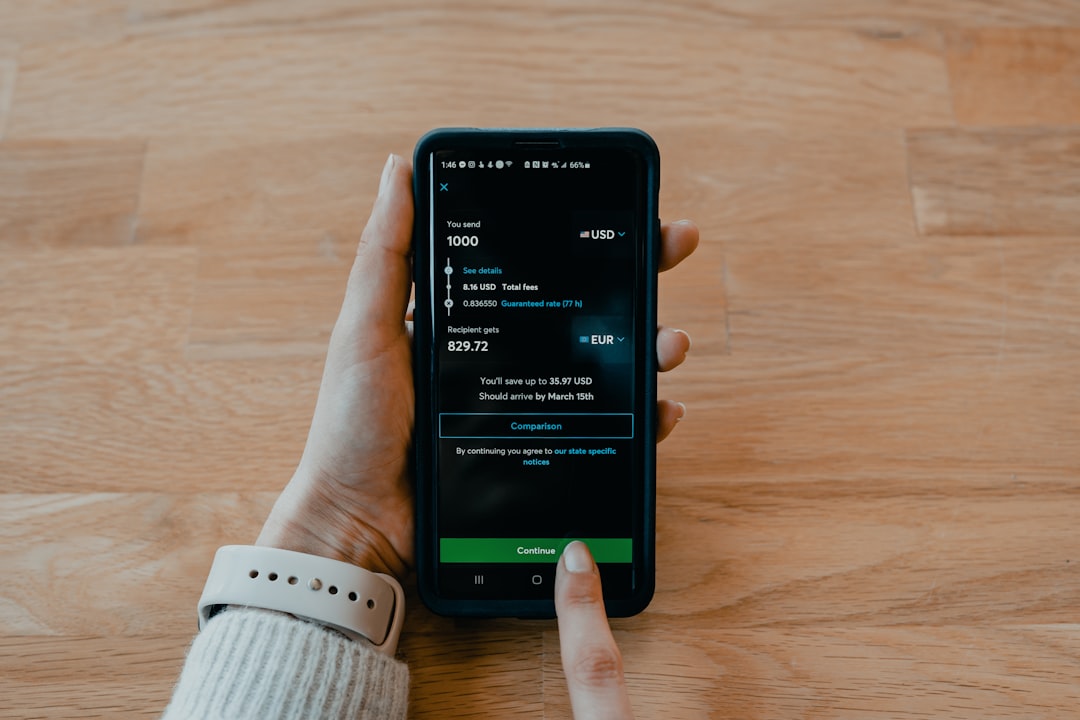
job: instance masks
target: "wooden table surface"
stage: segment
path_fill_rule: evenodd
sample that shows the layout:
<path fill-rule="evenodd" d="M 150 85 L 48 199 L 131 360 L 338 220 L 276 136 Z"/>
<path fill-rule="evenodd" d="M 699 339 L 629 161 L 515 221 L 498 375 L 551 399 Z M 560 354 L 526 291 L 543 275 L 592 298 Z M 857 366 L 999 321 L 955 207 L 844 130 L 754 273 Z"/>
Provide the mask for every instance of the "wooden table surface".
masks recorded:
<path fill-rule="evenodd" d="M 1080 718 L 1080 4 L 1073 0 L 817 0 L 463 2 L 147 0 L 0 0 L 0 717 L 153 717 L 165 706 L 195 624 L 194 607 L 216 546 L 250 541 L 300 455 L 349 262 L 388 151 L 409 154 L 418 136 L 434 126 L 642 126 L 662 148 L 662 216 L 695 218 L 703 235 L 699 252 L 661 280 L 661 319 L 695 338 L 687 364 L 659 381 L 664 395 L 687 402 L 688 417 L 659 451 L 658 594 L 645 614 L 614 623 L 638 716 L 668 718 Z M 554 622 L 443 620 L 428 613 L 411 590 L 402 654 L 411 666 L 414 717 L 567 717 Z"/>

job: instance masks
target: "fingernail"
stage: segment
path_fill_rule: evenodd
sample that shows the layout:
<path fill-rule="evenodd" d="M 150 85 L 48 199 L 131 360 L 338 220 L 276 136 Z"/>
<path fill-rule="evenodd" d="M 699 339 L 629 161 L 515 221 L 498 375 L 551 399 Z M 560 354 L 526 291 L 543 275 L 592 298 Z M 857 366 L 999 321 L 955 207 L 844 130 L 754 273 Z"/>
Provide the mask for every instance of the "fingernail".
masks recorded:
<path fill-rule="evenodd" d="M 680 409 L 680 411 L 676 418 L 676 422 L 680 422 L 685 416 L 687 411 L 685 404 L 681 402 L 677 402 L 677 404 Z"/>
<path fill-rule="evenodd" d="M 575 573 L 589 573 L 593 572 L 593 562 L 590 554 L 585 544 L 580 541 L 574 541 L 566 546 L 563 553 L 563 557 L 566 569 L 570 572 Z"/>
<path fill-rule="evenodd" d="M 672 332 L 679 333 L 683 335 L 687 338 L 688 344 L 687 349 L 687 353 L 691 349 L 692 345 L 692 339 L 690 335 L 686 331 L 679 329 L 673 329 Z"/>
<path fill-rule="evenodd" d="M 395 156 L 391 153 L 388 158 L 382 172 L 378 191 L 378 195 L 382 195 L 389 182 L 390 175 L 395 164 Z"/>

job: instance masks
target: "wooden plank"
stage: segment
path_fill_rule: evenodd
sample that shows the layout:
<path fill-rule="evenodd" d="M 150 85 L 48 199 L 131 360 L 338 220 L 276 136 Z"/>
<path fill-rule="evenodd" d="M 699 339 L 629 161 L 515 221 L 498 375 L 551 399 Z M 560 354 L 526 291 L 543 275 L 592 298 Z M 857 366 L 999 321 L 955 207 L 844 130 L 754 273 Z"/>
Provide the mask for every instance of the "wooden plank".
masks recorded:
<path fill-rule="evenodd" d="M 1063 125 L 1080 123 L 1080 27 L 1042 27 L 1038 28 L 982 28 L 952 32 L 948 37 L 948 61 L 957 122 L 967 125 Z"/>
<path fill-rule="evenodd" d="M 357 244 L 375 194 L 380 172 L 391 147 L 407 155 L 414 138 L 388 135 L 350 135 L 323 139 L 247 144 L 208 141 L 182 141 L 152 145 L 147 165 L 138 233 L 140 243 L 194 244 L 202 247 L 186 357 L 193 360 L 302 356 L 323 358 Z"/>
<path fill-rule="evenodd" d="M 307 357 L 320 361 L 325 358 L 329 338 L 340 309 L 348 273 L 355 255 L 355 241 L 338 242 L 331 236 L 312 233 L 291 233 L 296 239 L 294 248 L 273 253 L 224 250 L 203 252 L 192 309 L 191 328 L 186 354 L 188 359 L 198 361 L 231 359 Z"/>
<path fill-rule="evenodd" d="M 125 637 L 93 635 L 46 637 L 0 635 L 0 693 L 5 699 L 0 718 L 122 718 L 159 717 L 169 700 L 192 635 L 173 630 L 166 632 L 164 626 L 155 633 L 138 637 Z M 194 624 L 192 613 L 191 631 L 193 635 Z"/>
<path fill-rule="evenodd" d="M 868 3 L 860 0 L 832 0 L 826 3 L 808 3 L 797 0 L 729 0 L 702 4 L 688 0 L 664 3 L 662 7 L 646 0 L 583 3 L 566 0 L 514 7 L 512 12 L 495 0 L 471 0 L 446 7 L 439 5 L 404 6 L 391 2 L 371 2 L 359 7 L 349 0 L 325 0 L 316 4 L 297 5 L 286 0 L 272 0 L 255 4 L 207 3 L 196 0 L 134 0 L 128 14 L 130 32 L 140 34 L 228 34 L 275 30 L 285 25 L 294 31 L 319 32 L 376 27 L 402 33 L 419 26 L 444 28 L 448 32 L 477 32 L 487 28 L 495 14 L 505 30 L 525 33 L 551 25 L 599 32 L 623 24 L 651 23 L 661 31 L 695 32 L 704 27 L 715 29 L 744 29 L 760 27 L 839 27 L 879 33 L 896 33 L 917 30 L 930 25 L 991 26 L 1064 25 L 1080 23 L 1080 11 L 1068 0 L 1027 0 L 1005 3 L 988 0 L 957 0 L 947 3 L 919 0 Z"/>
<path fill-rule="evenodd" d="M 492 623 L 474 621 L 456 629 L 445 618 L 440 619 L 442 627 L 435 633 L 416 632 L 411 612 L 409 619 L 410 629 L 402 634 L 402 651 L 410 666 L 411 679 L 409 718 L 448 718 L 541 717 L 544 705 L 541 628 L 551 624 L 538 622 Z M 413 607 L 419 607 L 419 599 L 415 598 Z M 422 608 L 418 614 L 428 614 Z"/>
<path fill-rule="evenodd" d="M 712 716 L 757 718 L 850 717 L 968 717 L 971 706 L 985 710 L 987 717 L 1067 716 L 1079 698 L 1074 680 L 1080 666 L 1075 625 L 1019 626 L 992 628 L 931 627 L 702 629 L 694 632 L 664 630 L 662 639 L 649 639 L 628 630 L 616 630 L 626 665 L 632 702 L 639 718 L 661 714 L 674 719 Z M 0 637 L 0 689 L 7 702 L 0 715 L 13 718 L 156 717 L 168 701 L 190 635 L 177 633 L 130 637 Z M 570 716 L 555 632 L 526 630 L 488 632 L 482 626 L 459 638 L 404 634 L 412 662 L 411 717 L 499 717 L 513 712 L 520 717 Z M 71 674 L 72 662 L 81 672 Z"/>
<path fill-rule="evenodd" d="M 6 491 L 44 492 L 65 491 L 95 492 L 145 490 L 195 492 L 228 488 L 272 491 L 281 489 L 291 476 L 300 457 L 315 404 L 323 362 L 321 357 L 310 360 L 181 364 L 18 364 L 5 366 L 0 375 L 0 472 Z"/>
<path fill-rule="evenodd" d="M 1080 505 L 1080 492 L 1067 475 L 1048 481 L 988 477 L 984 482 L 959 482 L 945 471 L 935 479 L 862 475 L 862 482 L 801 479 L 785 483 L 738 482 L 737 477 L 712 476 L 713 483 L 666 482 L 659 500 L 657 592 L 649 612 L 681 627 L 848 626 L 911 624 L 995 625 L 1017 623 L 1070 623 L 1076 618 L 1073 599 L 1080 588 L 1080 575 L 1075 571 L 1080 543 L 1068 530 Z"/>
<path fill-rule="evenodd" d="M 153 142 L 148 152 L 138 232 L 139 243 L 192 243 L 208 248 L 243 247 L 249 252 L 275 252 L 281 248 L 294 249 L 299 230 L 314 235 L 320 243 L 333 242 L 332 255 L 338 255 L 338 245 L 351 245 L 344 254 L 351 256 L 375 196 L 382 168 L 390 151 L 409 157 L 416 137 L 393 133 L 373 133 L 265 142 L 224 142 L 202 139 Z"/>
<path fill-rule="evenodd" d="M 205 494 L 103 493 L 61 493 L 5 494 L 0 515 L 3 519 L 0 552 L 2 563 L 12 578 L 0 592 L 6 635 L 80 635 L 86 633 L 91 616 L 94 633 L 105 637 L 156 634 L 167 628 L 195 629 L 195 607 L 216 548 L 227 543 L 253 543 L 277 493 L 209 493 Z M 176 474 L 175 488 L 185 490 L 183 476 Z"/>
<path fill-rule="evenodd" d="M 813 131 L 784 133 L 748 129 L 719 133 L 689 130 L 679 132 L 664 129 L 656 134 L 664 162 L 660 207 L 665 219 L 692 217 L 700 226 L 701 244 L 694 255 L 670 275 L 661 275 L 661 321 L 690 331 L 694 341 L 691 359 L 716 351 L 730 352 L 732 301 L 753 295 L 755 303 L 779 301 L 796 286 L 829 293 L 835 281 L 858 282 L 850 256 L 855 254 L 868 260 L 884 249 L 904 247 L 915 234 L 907 182 L 906 154 L 901 133 L 890 129 L 854 131 L 840 135 Z M 740 323 L 742 333 L 755 326 Z"/>
<path fill-rule="evenodd" d="M 792 243 L 783 232 L 755 246 L 731 242 L 726 253 L 728 357 L 715 354 L 723 328 L 713 319 L 713 335 L 694 347 L 684 367 L 660 379 L 661 394 L 688 403 L 688 419 L 661 448 L 661 455 L 679 463 L 676 475 L 689 468 L 757 480 L 890 477 L 975 479 L 996 468 L 999 479 L 1011 474 L 1066 477 L 1080 469 L 1080 448 L 1071 429 L 1080 421 L 1077 368 L 1072 361 L 1080 347 L 1080 326 L 1072 309 L 1080 302 L 1080 264 L 1073 238 L 926 238 L 877 247 L 832 237 Z M 705 334 L 708 324 L 690 326 Z"/>
<path fill-rule="evenodd" d="M 186 337 L 197 258 L 194 250 L 186 248 L 127 248 L 86 248 L 38 252 L 6 252 L 0 267 L 0 305 L 5 311 L 0 317 L 0 364 L 113 361 L 157 361 L 180 357 Z"/>
<path fill-rule="evenodd" d="M 0 144 L 0 249 L 130 244 L 134 237 L 146 144 L 138 141 L 9 142 Z M 0 86 L 0 125 L 2 129 L 3 90 Z M 0 66 L 0 84 L 4 80 Z"/>
<path fill-rule="evenodd" d="M 882 38 L 840 30 L 661 34 L 644 18 L 632 25 L 574 37 L 562 26 L 527 33 L 501 32 L 497 14 L 480 44 L 472 33 L 422 26 L 401 34 L 372 30 L 318 35 L 242 35 L 224 43 L 214 37 L 142 38 L 115 44 L 69 43 L 26 47 L 8 131 L 11 137 L 151 135 L 157 137 L 295 138 L 298 127 L 309 137 L 346 134 L 367 127 L 394 128 L 414 138 L 429 129 L 435 117 L 441 125 L 537 125 L 537 102 L 544 102 L 544 125 L 681 125 L 845 128 L 882 125 L 893 127 L 950 123 L 952 116 L 944 59 L 937 34 Z M 438 69 L 453 66 L 452 75 Z"/>
<path fill-rule="evenodd" d="M 919 229 L 926 235 L 1067 235 L 1080 232 L 1080 130 L 1073 128 L 1032 128 L 1028 129 L 948 130 L 916 130 L 908 133 L 912 195 Z"/>
<path fill-rule="evenodd" d="M 687 417 L 660 449 L 661 487 L 731 482 L 787 483 L 841 481 L 855 484 L 922 482 L 961 489 L 986 483 L 1049 482 L 1065 483 L 1080 470 L 1080 446 L 1071 431 L 1078 415 L 1075 385 L 1080 373 L 1059 359 L 1013 353 L 1003 358 L 937 355 L 919 362 L 866 357 L 842 361 L 808 357 L 770 361 L 759 356 L 740 358 L 737 349 L 730 357 L 714 361 L 692 358 L 686 368 L 666 379 L 661 395 L 687 403 Z"/>
<path fill-rule="evenodd" d="M 761 718 L 969 718 L 975 711 L 980 717 L 1007 718 L 1064 717 L 1072 714 L 1080 698 L 1075 679 L 1080 674 L 1079 631 L 1076 625 L 1057 626 L 840 628 L 735 630 L 719 627 L 659 633 L 652 639 L 639 632 L 615 632 L 624 660 L 632 704 L 637 717 L 692 718 L 716 717 Z M 559 658 L 557 633 L 544 633 L 544 717 L 569 717 L 570 709 Z"/>
<path fill-rule="evenodd" d="M 647 615 L 679 627 L 858 626 L 912 623 L 983 625 L 1072 622 L 1080 579 L 1074 567 L 1080 554 L 1080 542 L 1071 535 L 1080 496 L 1067 482 L 1025 482 L 1022 496 L 1006 483 L 982 485 L 866 477 L 864 482 L 794 482 L 767 486 L 727 481 L 708 484 L 664 483 L 658 519 L 658 591 Z M 221 477 L 221 493 L 5 494 L 1 517 L 5 527 L 0 554 L 11 578 L 0 594 L 7 634 L 64 635 L 84 632 L 86 617 L 95 617 L 95 631 L 112 635 L 146 634 L 189 617 L 215 549 L 222 544 L 253 541 L 277 493 L 238 491 Z M 453 632 L 453 621 L 434 617 L 413 599 L 409 627 L 415 632 Z M 91 582 L 84 573 L 89 565 L 108 575 L 109 583 Z"/>
<path fill-rule="evenodd" d="M 912 237 L 914 230 L 907 178 L 907 153 L 902 132 L 889 128 L 868 128 L 837 133 L 809 129 L 780 132 L 742 128 L 721 133 L 699 127 L 676 131 L 664 128 L 656 133 L 663 156 L 661 211 L 665 218 L 690 217 L 700 224 L 703 245 L 687 264 L 695 266 L 715 249 L 766 244 L 796 252 L 810 239 L 831 238 L 857 246 L 868 243 L 878 247 Z"/>
<path fill-rule="evenodd" d="M 755 243 L 730 242 L 725 255 L 731 345 L 736 349 L 774 358 L 811 355 L 830 356 L 837 362 L 888 352 L 890 360 L 915 361 L 956 355 L 960 371 L 964 358 L 1006 359 L 1013 353 L 1065 362 L 1080 345 L 1080 329 L 1073 309 L 1080 300 L 1080 263 L 1074 237 L 932 237 L 874 241 L 853 233 L 848 238 L 811 231 L 793 243 L 784 234 Z"/>

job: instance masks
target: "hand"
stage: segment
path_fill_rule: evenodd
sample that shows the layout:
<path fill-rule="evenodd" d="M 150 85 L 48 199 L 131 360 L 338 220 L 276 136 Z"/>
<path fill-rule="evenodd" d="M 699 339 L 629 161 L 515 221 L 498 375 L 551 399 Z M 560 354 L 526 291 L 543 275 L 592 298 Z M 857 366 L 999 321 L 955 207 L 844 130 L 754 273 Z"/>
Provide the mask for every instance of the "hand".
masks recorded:
<path fill-rule="evenodd" d="M 403 577 L 413 562 L 413 520 L 412 484 L 408 471 L 414 411 L 410 332 L 405 319 L 411 283 L 411 238 L 413 218 L 410 165 L 392 154 L 384 167 L 371 217 L 362 233 L 340 313 L 331 336 L 324 373 L 307 442 L 296 472 L 275 504 L 256 542 L 345 561 L 370 570 Z"/>
<path fill-rule="evenodd" d="M 590 720 L 594 718 L 632 718 L 628 693 L 624 678 L 621 654 L 614 640 L 607 620 L 598 570 L 585 543 L 575 540 L 566 547 L 557 567 L 555 586 L 555 599 L 563 667 L 575 720 Z"/>
<path fill-rule="evenodd" d="M 258 544 L 284 548 L 340 560 L 401 578 L 412 566 L 414 555 L 414 519 L 409 457 L 414 415 L 414 403 L 408 299 L 411 286 L 411 243 L 413 211 L 410 164 L 392 154 L 385 165 L 373 211 L 360 240 L 339 317 L 332 333 L 323 378 L 308 439 L 298 468 L 275 504 L 258 538 Z M 694 224 L 685 222 L 662 226 L 661 271 L 675 266 L 696 248 L 699 235 Z M 660 327 L 657 337 L 658 367 L 664 372 L 682 363 L 691 344 L 687 333 Z M 683 405 L 662 399 L 658 406 L 658 440 L 667 436 L 685 411 Z"/>

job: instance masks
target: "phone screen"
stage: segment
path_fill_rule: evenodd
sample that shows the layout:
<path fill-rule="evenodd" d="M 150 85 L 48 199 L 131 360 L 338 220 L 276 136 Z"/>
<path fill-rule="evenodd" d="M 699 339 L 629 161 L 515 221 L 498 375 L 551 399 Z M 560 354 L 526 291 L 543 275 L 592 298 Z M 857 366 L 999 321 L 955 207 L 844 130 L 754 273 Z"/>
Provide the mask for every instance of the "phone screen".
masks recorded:
<path fill-rule="evenodd" d="M 503 607 L 550 613 L 555 567 L 565 545 L 575 538 L 586 541 L 599 567 L 609 605 L 651 590 L 651 530 L 654 426 L 654 260 L 648 246 L 654 236 L 648 162 L 634 148 L 568 143 L 557 146 L 443 147 L 427 155 L 427 223 L 424 247 L 416 246 L 427 292 L 418 292 L 420 332 L 431 342 L 421 374 L 428 382 L 417 428 L 426 426 L 422 491 L 431 511 L 420 516 L 432 532 L 423 534 L 433 565 L 428 582 L 440 600 L 460 601 L 464 610 Z"/>

